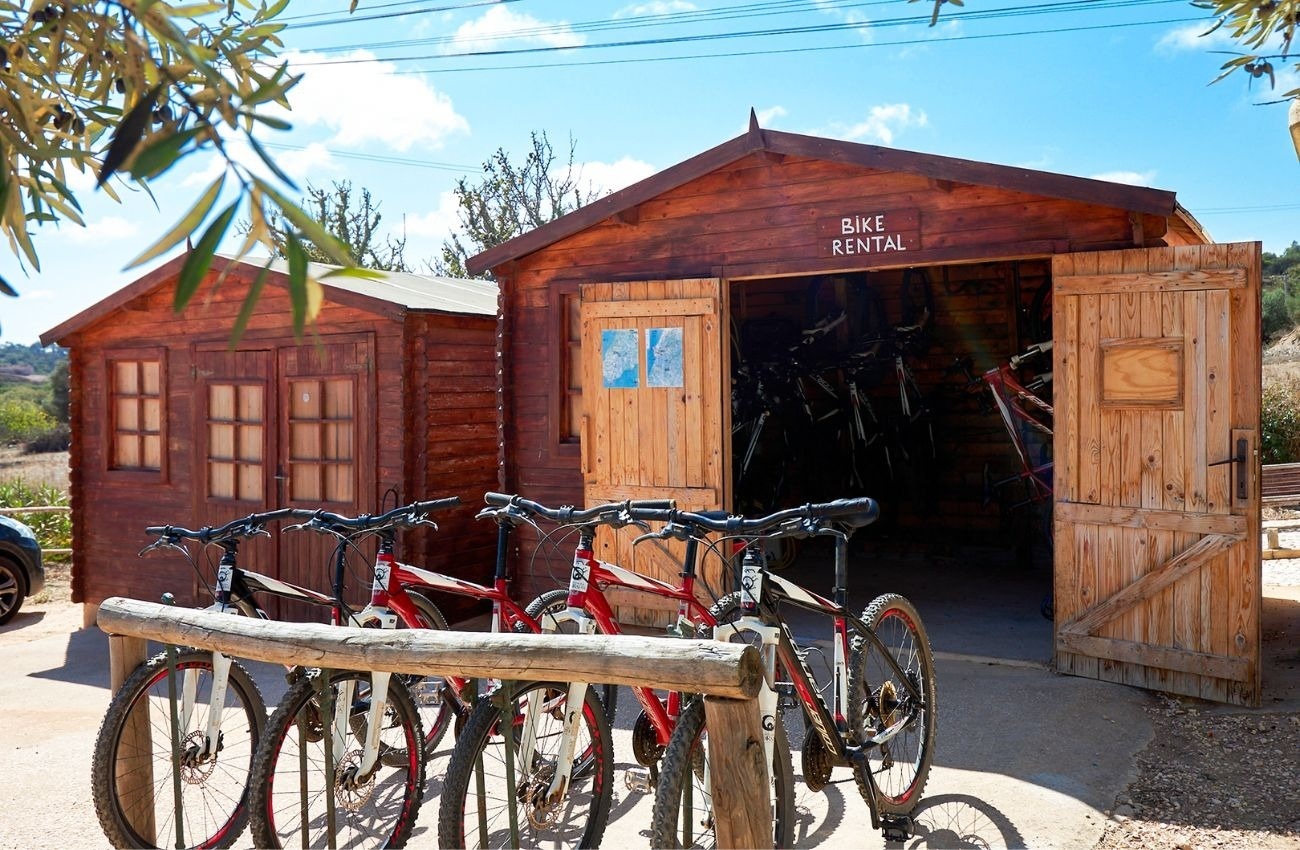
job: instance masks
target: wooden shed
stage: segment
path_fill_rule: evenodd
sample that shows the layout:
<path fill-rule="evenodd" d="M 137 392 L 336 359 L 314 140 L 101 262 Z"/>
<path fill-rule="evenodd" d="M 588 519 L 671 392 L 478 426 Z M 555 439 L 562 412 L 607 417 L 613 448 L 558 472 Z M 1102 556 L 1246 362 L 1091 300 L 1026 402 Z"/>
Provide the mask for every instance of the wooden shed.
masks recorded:
<path fill-rule="evenodd" d="M 751 510 L 867 492 L 884 505 L 877 545 L 926 548 L 993 541 L 1005 534 L 997 512 L 985 506 L 986 481 L 1014 470 L 1017 462 L 1001 424 L 965 403 L 957 360 L 968 357 L 976 374 L 1047 336 L 1055 339 L 1055 657 L 1063 671 L 1246 704 L 1259 701 L 1259 244 L 1213 244 L 1172 192 L 761 129 L 753 119 L 748 132 L 470 260 L 471 272 L 491 270 L 501 287 L 504 426 L 503 486 L 549 502 L 587 502 L 624 497 L 673 497 L 686 506 Z M 883 442 L 852 448 L 828 431 L 790 426 L 750 443 L 758 398 L 776 419 L 776 389 L 755 390 L 754 362 L 767 361 L 769 384 L 780 380 L 780 359 L 852 358 L 871 349 L 880 369 L 851 390 L 871 406 Z M 815 369 L 803 369 L 794 408 L 811 408 L 850 394 L 842 361 L 838 375 L 819 388 Z M 883 358 L 873 344 L 883 327 L 896 336 L 923 324 L 906 349 Z M 638 570 L 675 575 L 673 558 L 646 549 L 634 557 Z M 642 597 L 626 600 L 620 616 L 661 623 L 671 612 L 649 608 Z M 606 539 L 604 555 L 632 562 L 624 544 Z"/>
<path fill-rule="evenodd" d="M 45 333 L 41 339 L 70 348 L 72 399 L 71 501 L 74 533 L 73 600 L 85 603 L 88 624 L 100 600 L 118 594 L 152 601 L 168 590 L 184 605 L 207 599 L 189 566 L 177 555 L 138 557 L 146 525 L 174 524 L 195 527 L 278 507 L 319 507 L 346 514 L 373 512 L 413 499 L 461 495 L 466 507 L 437 516 L 440 532 L 409 532 L 401 552 L 409 562 L 483 579 L 491 576 L 494 529 L 472 519 L 483 493 L 497 484 L 496 285 L 487 282 L 383 272 L 379 279 L 323 278 L 325 299 L 314 327 L 301 340 L 293 337 L 285 267 L 275 264 L 239 343 L 231 349 L 232 328 L 262 265 L 217 258 L 206 282 L 179 316 L 171 306 L 183 257 L 167 263 Z M 290 581 L 329 590 L 328 543 L 315 534 L 276 535 L 241 547 L 241 565 Z M 352 582 L 363 597 L 370 579 L 362 576 Z"/>

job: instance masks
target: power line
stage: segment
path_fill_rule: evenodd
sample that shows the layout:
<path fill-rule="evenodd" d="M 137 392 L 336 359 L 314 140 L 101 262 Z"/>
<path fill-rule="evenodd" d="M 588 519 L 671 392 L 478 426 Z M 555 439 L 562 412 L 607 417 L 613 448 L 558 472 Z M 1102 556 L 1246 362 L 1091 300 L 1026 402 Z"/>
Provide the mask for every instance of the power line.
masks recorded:
<path fill-rule="evenodd" d="M 422 168 L 440 171 L 450 171 L 460 173 L 477 171 L 481 165 L 466 165 L 375 154 L 340 151 L 320 147 L 334 157 Z M 263 147 L 281 150 L 304 151 L 308 150 L 308 146 L 293 145 L 280 143 L 262 142 Z"/>
<path fill-rule="evenodd" d="M 298 64 L 298 68 L 381 62 L 404 62 L 462 58 L 539 54 L 558 52 L 669 45 L 729 39 L 806 35 L 868 28 L 862 22 L 838 22 L 826 24 L 772 29 L 700 34 L 566 46 L 547 46 L 411 56 L 340 59 Z M 954 21 L 985 20 L 1074 11 L 1127 8 L 1174 3 L 1184 4 L 1183 0 L 1070 0 L 1026 7 L 1011 7 L 955 13 L 948 18 Z M 913 25 L 927 21 L 928 14 L 872 21 L 869 28 Z M 790 51 L 755 51 L 751 54 L 722 54 L 727 55 L 759 55 Z M 1103 28 L 1099 27 L 1078 27 L 1058 30 L 1064 32 Z M 953 39 L 924 39 L 921 41 L 936 41 Z"/>
<path fill-rule="evenodd" d="M 345 17 L 286 24 L 285 29 L 304 29 L 343 24 L 361 23 L 378 20 L 451 11 L 457 11 L 476 7 L 491 6 L 520 2 L 522 0 L 474 0 L 462 4 L 426 7 L 402 11 L 362 15 L 352 15 Z M 291 21 L 314 16 L 307 15 L 296 18 L 279 19 L 283 21 Z M 407 5 L 407 3 L 386 4 L 393 7 Z"/>

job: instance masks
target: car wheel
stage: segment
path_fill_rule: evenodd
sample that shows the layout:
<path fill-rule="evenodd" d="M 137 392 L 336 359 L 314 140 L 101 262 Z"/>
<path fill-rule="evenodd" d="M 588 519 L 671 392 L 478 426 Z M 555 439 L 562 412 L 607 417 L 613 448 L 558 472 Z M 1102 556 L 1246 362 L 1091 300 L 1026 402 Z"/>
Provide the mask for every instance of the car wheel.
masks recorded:
<path fill-rule="evenodd" d="M 0 557 L 0 625 L 7 623 L 19 610 L 25 598 L 25 580 L 17 567 L 11 562 L 5 558 Z"/>

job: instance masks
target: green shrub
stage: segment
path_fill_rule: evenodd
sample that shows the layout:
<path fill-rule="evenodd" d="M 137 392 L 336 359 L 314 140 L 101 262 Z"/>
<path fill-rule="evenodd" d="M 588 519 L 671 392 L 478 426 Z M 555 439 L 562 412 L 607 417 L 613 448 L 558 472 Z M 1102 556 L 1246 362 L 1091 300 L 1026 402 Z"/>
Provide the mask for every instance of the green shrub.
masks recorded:
<path fill-rule="evenodd" d="M 0 442 L 25 442 L 54 427 L 57 423 L 37 403 L 24 399 L 7 397 L 0 400 Z"/>
<path fill-rule="evenodd" d="M 1264 290 L 1261 306 L 1261 318 L 1262 334 L 1265 341 L 1271 341 L 1291 330 L 1294 325 L 1292 310 L 1285 293 L 1282 288 L 1273 288 Z"/>
<path fill-rule="evenodd" d="M 70 427 L 66 424 L 60 423 L 47 430 L 40 432 L 24 443 L 24 452 L 30 454 L 65 451 L 69 449 L 71 442 L 71 436 Z"/>
<path fill-rule="evenodd" d="M 71 549 L 72 530 L 70 513 L 66 511 L 9 514 L 14 518 L 32 528 L 43 549 Z M 70 503 L 67 494 L 58 488 L 46 485 L 33 487 L 22 481 L 0 483 L 0 508 L 18 508 L 38 506 L 66 506 Z M 66 561 L 68 556 L 46 556 L 50 561 Z"/>
<path fill-rule="evenodd" d="M 1266 464 L 1295 462 L 1300 460 L 1300 382 L 1293 381 L 1272 383 L 1263 389 L 1261 404 L 1261 461 Z"/>

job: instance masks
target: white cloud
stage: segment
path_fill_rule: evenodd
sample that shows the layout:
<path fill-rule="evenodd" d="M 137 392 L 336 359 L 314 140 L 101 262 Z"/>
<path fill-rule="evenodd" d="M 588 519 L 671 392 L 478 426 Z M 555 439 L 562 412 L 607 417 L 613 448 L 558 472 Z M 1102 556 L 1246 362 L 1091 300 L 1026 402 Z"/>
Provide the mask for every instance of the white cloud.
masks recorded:
<path fill-rule="evenodd" d="M 1185 25 L 1166 32 L 1158 41 L 1156 45 L 1157 49 L 1172 51 L 1180 51 L 1195 50 L 1199 51 L 1228 48 L 1236 46 L 1227 28 L 1221 27 L 1209 33 L 1210 24 L 1202 22 Z"/>
<path fill-rule="evenodd" d="M 1156 174 L 1155 169 L 1141 172 L 1135 171 L 1120 170 L 1089 175 L 1092 179 L 1138 186 L 1153 186 Z"/>
<path fill-rule="evenodd" d="M 656 169 L 648 163 L 626 156 L 612 163 L 592 161 L 575 165 L 578 181 L 585 194 L 589 194 L 593 191 L 600 195 L 611 193 L 651 176 Z"/>
<path fill-rule="evenodd" d="M 907 129 L 927 126 L 928 118 L 923 110 L 915 110 L 908 104 L 887 104 L 872 107 L 866 119 L 850 127 L 844 134 L 847 139 L 857 141 L 875 141 L 886 145 L 891 144 L 897 134 Z"/>
<path fill-rule="evenodd" d="M 847 11 L 841 8 L 831 0 L 813 0 L 813 4 L 820 12 L 853 26 L 855 30 L 864 43 L 872 43 L 874 39 L 871 29 L 871 19 L 860 12 L 851 10 Z"/>
<path fill-rule="evenodd" d="M 564 21 L 549 24 L 526 14 L 516 13 L 506 7 L 498 5 L 490 8 L 478 19 L 464 23 L 458 28 L 452 41 L 443 51 L 451 53 L 499 50 L 505 47 L 506 42 L 554 47 L 572 47 L 585 43 L 585 38 L 573 32 L 569 24 Z"/>
<path fill-rule="evenodd" d="M 788 112 L 784 107 L 777 105 L 766 109 L 756 110 L 756 116 L 760 127 L 766 128 L 771 126 L 776 119 L 787 116 Z M 748 123 L 747 121 L 742 129 L 747 129 Z"/>
<path fill-rule="evenodd" d="M 691 3 L 680 0 L 655 0 L 651 2 L 635 4 L 616 11 L 610 18 L 615 19 L 664 15 L 682 12 L 696 11 L 698 7 Z"/>
<path fill-rule="evenodd" d="M 73 224 L 60 231 L 74 244 L 106 244 L 136 236 L 139 230 L 138 225 L 119 216 L 107 216 L 95 221 L 89 221 L 85 227 L 79 227 Z"/>
<path fill-rule="evenodd" d="M 22 292 L 21 296 L 24 300 L 33 301 L 51 301 L 59 297 L 60 293 L 51 289 L 38 289 Z"/>
<path fill-rule="evenodd" d="M 417 145 L 438 148 L 451 134 L 469 132 L 468 121 L 456 111 L 449 96 L 438 91 L 421 76 L 398 74 L 396 65 L 389 62 L 355 61 L 351 64 L 317 64 L 341 60 L 372 60 L 375 54 L 362 49 L 337 56 L 295 52 L 284 54 L 292 70 L 304 76 L 291 94 L 292 112 L 280 113 L 296 127 L 325 126 L 336 133 L 329 142 L 353 148 L 376 142 L 396 151 L 406 151 Z"/>

